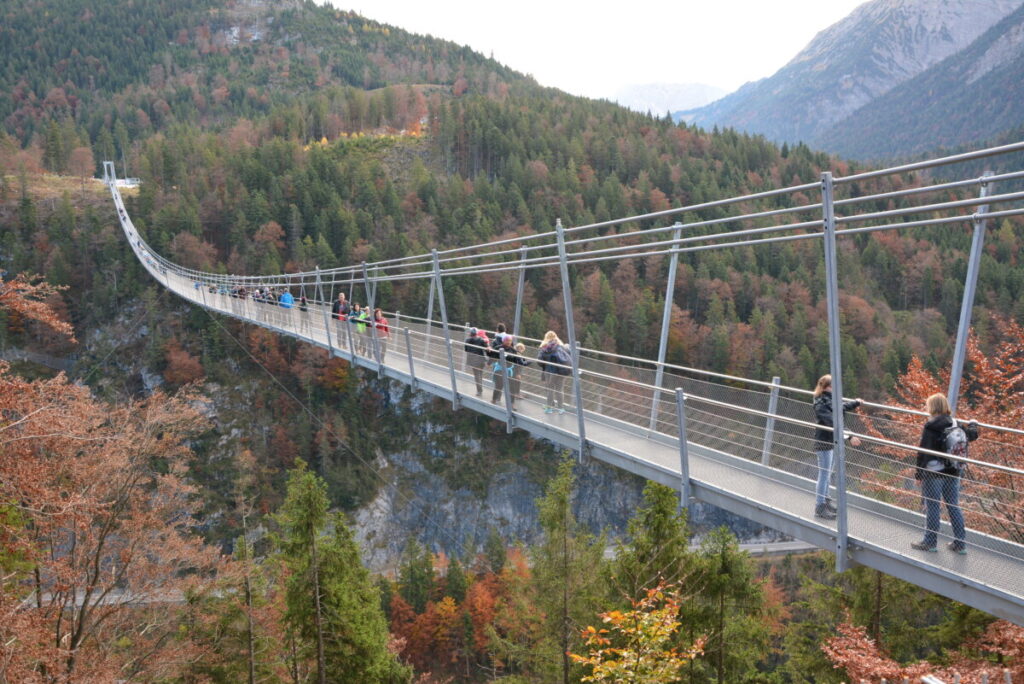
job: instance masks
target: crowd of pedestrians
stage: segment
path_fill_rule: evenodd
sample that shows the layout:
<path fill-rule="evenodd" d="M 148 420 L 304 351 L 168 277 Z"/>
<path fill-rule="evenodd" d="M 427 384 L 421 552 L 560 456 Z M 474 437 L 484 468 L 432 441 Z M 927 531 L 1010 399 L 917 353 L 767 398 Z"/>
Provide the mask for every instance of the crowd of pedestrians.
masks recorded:
<path fill-rule="evenodd" d="M 533 363 L 528 356 L 526 345 L 516 341 L 513 335 L 508 333 L 504 324 L 498 323 L 493 334 L 474 327 L 469 328 L 464 345 L 467 366 L 473 375 L 477 396 L 483 396 L 485 372 L 490 375 L 492 385 L 491 404 L 499 404 L 507 388 L 510 404 L 513 408 L 517 400 L 522 399 L 522 378 L 524 370 Z M 560 340 L 554 331 L 548 331 L 538 350 L 536 359 L 546 391 L 544 413 L 566 413 L 566 407 L 563 388 L 565 376 L 571 374 L 571 356 L 567 346 Z"/>

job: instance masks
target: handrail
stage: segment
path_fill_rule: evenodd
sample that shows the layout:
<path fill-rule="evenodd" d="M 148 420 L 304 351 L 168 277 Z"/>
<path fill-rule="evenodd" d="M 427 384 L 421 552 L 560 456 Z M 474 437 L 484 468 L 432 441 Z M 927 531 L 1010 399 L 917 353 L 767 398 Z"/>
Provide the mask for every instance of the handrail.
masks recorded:
<path fill-rule="evenodd" d="M 778 208 L 611 235 L 581 236 L 585 231 L 747 203 L 819 188 L 821 183 L 813 182 L 564 229 L 575 237 L 564 244 L 572 250 L 566 256 L 569 264 L 594 263 L 611 259 L 640 258 L 746 245 L 820 238 L 818 231 L 742 241 L 736 238 L 819 228 L 822 220 L 732 230 L 595 249 L 594 244 L 616 240 L 635 242 L 684 227 L 708 227 L 821 209 L 821 203 Z M 554 265 L 559 257 L 552 254 L 509 261 L 493 261 L 508 256 L 555 250 L 555 230 L 437 251 L 445 262 L 478 261 L 483 263 L 446 269 L 441 275 L 451 276 L 510 271 Z M 243 276 L 209 273 L 179 266 L 156 253 L 132 225 L 117 192 L 117 206 L 134 250 L 154 275 L 172 272 L 206 286 L 282 287 L 287 286 L 312 287 L 314 272 Z M 599 350 L 580 348 L 582 355 L 615 363 L 625 362 L 677 373 L 695 374 L 708 379 L 770 389 L 771 382 L 741 377 Z M 960 199 L 837 218 L 838 223 L 850 223 L 999 202 L 1015 202 L 1024 198 L 1024 192 L 1013 192 L 981 198 Z M 837 178 L 835 185 L 1024 150 L 1024 142 Z M 1024 170 L 837 200 L 838 207 L 1024 177 Z M 432 277 L 427 271 L 388 274 L 388 270 L 416 268 L 430 263 L 426 254 L 377 261 L 366 266 L 374 272 L 373 282 L 406 281 Z M 979 218 L 975 214 L 848 228 L 837 231 L 837 235 L 964 222 Z M 335 285 L 356 282 L 357 267 L 351 266 L 318 272 L 323 283 Z M 866 402 L 872 408 L 920 416 L 924 413 L 899 406 Z M 1024 436 L 1024 430 L 980 422 L 988 430 Z M 984 214 L 989 218 L 1024 215 L 1024 207 Z M 781 385 L 777 389 L 806 396 L 809 390 Z M 405 315 L 406 319 L 436 324 L 429 320 Z M 516 249 L 488 251 L 516 244 Z M 330 304 L 310 299 L 310 306 Z M 520 335 L 520 340 L 539 340 Z M 547 238 L 548 244 L 535 244 Z M 113 188 L 114 178 L 107 179 Z"/>

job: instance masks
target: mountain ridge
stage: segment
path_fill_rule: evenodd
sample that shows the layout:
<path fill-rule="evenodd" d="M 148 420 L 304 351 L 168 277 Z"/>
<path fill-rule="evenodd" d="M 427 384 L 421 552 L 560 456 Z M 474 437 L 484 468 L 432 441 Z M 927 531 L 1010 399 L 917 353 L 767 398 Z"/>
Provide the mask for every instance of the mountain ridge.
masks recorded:
<path fill-rule="evenodd" d="M 967 47 L 990 28 L 1021 6 L 1020 0 L 983 0 L 967 4 L 951 3 L 940 0 L 874 0 L 857 8 L 846 18 L 819 33 L 795 58 L 771 77 L 743 85 L 739 90 L 702 108 L 679 113 L 680 119 L 706 127 L 733 127 L 751 133 L 764 135 L 775 142 L 810 142 L 856 110 Z"/>
<path fill-rule="evenodd" d="M 995 139 L 1002 133 L 1024 124 L 1018 105 L 1024 97 L 1020 83 L 1024 68 L 1024 4 L 987 31 L 969 46 L 863 106 L 816 138 L 816 142 L 830 151 L 852 158 L 888 158 L 914 156 L 932 152 L 938 139 L 947 147 L 961 146 Z M 904 125 L 887 130 L 885 135 L 878 135 L 901 112 L 913 112 L 913 116 L 902 119 Z"/>

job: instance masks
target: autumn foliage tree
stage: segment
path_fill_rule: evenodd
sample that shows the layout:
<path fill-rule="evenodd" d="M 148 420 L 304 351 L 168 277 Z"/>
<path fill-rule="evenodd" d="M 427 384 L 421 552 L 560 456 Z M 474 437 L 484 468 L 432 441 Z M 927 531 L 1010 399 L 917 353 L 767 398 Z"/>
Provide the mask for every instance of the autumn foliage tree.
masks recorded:
<path fill-rule="evenodd" d="M 852 681 L 873 681 L 884 679 L 889 681 L 916 680 L 925 675 L 932 675 L 944 681 L 959 681 L 965 684 L 979 684 L 984 681 L 999 681 L 995 678 L 1004 671 L 1010 675 L 1010 681 L 1015 681 L 1024 676 L 1024 628 L 1002 620 L 992 623 L 983 635 L 966 643 L 951 657 L 949 665 L 936 665 L 925 661 L 902 665 L 886 654 L 882 646 L 868 636 L 864 628 L 851 623 L 848 618 L 837 627 L 838 634 L 822 645 L 822 650 L 837 669 L 842 669 Z"/>
<path fill-rule="evenodd" d="M 203 422 L 190 404 L 192 396 L 168 397 L 158 393 L 145 400 L 112 407 L 98 402 L 84 386 L 71 383 L 62 374 L 50 380 L 27 381 L 12 374 L 6 364 L 0 363 L 0 499 L 4 504 L 0 521 L 1 561 L 4 571 L 0 584 L 0 675 L 7 681 L 108 681 L 116 679 L 159 679 L 176 671 L 183 663 L 202 655 L 187 639 L 180 639 L 176 614 L 170 607 L 217 566 L 218 558 L 194 532 L 195 495 L 185 476 L 190 452 L 185 441 L 203 429 Z M 0 305 L 31 315 L 42 324 L 58 329 L 68 329 L 32 299 L 47 289 L 21 281 L 0 293 Z"/>
<path fill-rule="evenodd" d="M 649 589 L 642 598 L 632 600 L 632 609 L 625 611 L 612 610 L 599 615 L 606 628 L 587 626 L 582 632 L 583 641 L 590 651 L 585 655 L 570 653 L 572 660 L 588 669 L 588 674 L 582 677 L 582 682 L 629 682 L 638 684 L 676 681 L 683 667 L 702 652 L 704 639 L 700 638 L 690 646 L 681 649 L 675 645 L 675 636 L 681 624 L 678 618 L 681 605 L 680 597 L 662 585 Z"/>

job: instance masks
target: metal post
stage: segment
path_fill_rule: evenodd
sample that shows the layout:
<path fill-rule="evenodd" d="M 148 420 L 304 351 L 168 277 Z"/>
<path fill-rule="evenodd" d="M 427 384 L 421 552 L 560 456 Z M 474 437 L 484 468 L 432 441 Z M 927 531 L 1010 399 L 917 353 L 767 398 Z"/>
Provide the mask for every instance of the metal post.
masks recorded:
<path fill-rule="evenodd" d="M 335 352 L 331 337 L 330 326 L 329 310 L 324 301 L 322 285 L 319 266 L 315 266 L 316 286 L 316 290 L 320 303 L 320 307 L 322 310 L 325 323 L 325 332 L 330 355 L 333 357 Z"/>
<path fill-rule="evenodd" d="M 777 409 L 780 381 L 780 377 L 774 376 L 772 380 L 772 388 L 769 397 L 766 422 L 761 462 L 764 465 L 769 465 L 775 422 L 775 416 Z"/>
<path fill-rule="evenodd" d="M 348 341 L 349 343 L 350 360 L 355 366 L 356 357 L 353 328 L 356 325 L 353 320 L 350 309 L 350 314 L 345 321 L 345 328 L 347 332 Z"/>
<path fill-rule="evenodd" d="M 691 498 L 689 469 L 685 404 L 685 393 L 680 387 L 675 389 L 678 426 L 678 437 L 680 464 L 680 509 L 687 509 Z"/>
<path fill-rule="evenodd" d="M 431 279 L 429 290 L 426 329 L 426 333 L 424 355 L 425 359 L 429 361 L 430 357 L 430 350 L 432 335 L 432 321 L 436 284 L 434 279 Z"/>
<path fill-rule="evenodd" d="M 575 331 L 571 289 L 569 278 L 563 226 L 560 219 L 556 219 L 556 226 L 557 241 L 567 330 L 571 352 L 573 384 L 577 415 L 579 446 L 579 462 L 584 463 L 587 458 L 583 400 L 580 374 L 579 351 Z"/>
<path fill-rule="evenodd" d="M 453 409 L 457 410 L 459 407 L 459 399 L 454 361 L 443 288 L 437 250 L 433 248 L 432 252 L 434 277 L 442 319 L 442 323 L 448 360 L 448 366 L 450 373 L 450 377 L 452 388 L 452 401 Z"/>
<path fill-rule="evenodd" d="M 667 351 L 668 336 L 670 328 L 672 306 L 674 302 L 674 291 L 678 261 L 678 245 L 674 243 L 672 254 L 670 259 L 660 339 L 655 384 L 656 389 L 652 398 L 652 402 L 649 429 L 655 432 L 657 424 L 658 409 L 662 392 L 661 387 L 664 375 L 664 364 Z M 681 235 L 682 223 L 676 222 L 673 233 L 673 240 L 678 241 Z"/>
<path fill-rule="evenodd" d="M 844 424 L 840 324 L 838 301 L 838 287 L 836 241 L 836 226 L 834 210 L 834 195 L 833 178 L 830 172 L 823 172 L 822 177 L 822 192 L 826 285 L 830 362 L 832 381 L 833 411 L 833 428 L 832 439 L 835 464 L 837 499 L 836 572 L 843 572 L 847 567 L 847 505 L 845 467 L 845 452 L 843 436 Z"/>
<path fill-rule="evenodd" d="M 522 302 L 524 295 L 526 267 L 524 263 L 527 257 L 526 246 L 520 248 L 521 257 L 519 270 L 517 292 L 515 304 L 515 312 L 512 331 L 513 337 L 518 339 L 520 331 L 522 308 Z"/>
<path fill-rule="evenodd" d="M 362 261 L 362 267 L 364 283 L 369 303 L 369 324 L 370 322 L 369 331 L 374 357 L 377 364 L 378 377 L 383 377 L 383 369 L 375 320 L 375 313 L 374 298 L 376 287 L 371 287 L 367 269 L 366 263 Z"/>
<path fill-rule="evenodd" d="M 969 332 L 976 290 L 977 281 L 987 222 L 984 216 L 989 211 L 989 204 L 984 204 L 978 209 L 973 222 L 974 230 L 962 304 L 948 392 L 948 400 L 954 417 L 957 407 L 963 368 L 965 361 L 967 340 Z M 990 174 L 986 173 L 981 182 L 980 198 L 984 198 L 990 195 L 990 184 L 986 179 Z"/>
<path fill-rule="evenodd" d="M 411 385 L 414 390 L 418 389 L 418 385 L 415 372 L 414 362 L 411 341 L 411 334 L 409 328 L 405 327 L 404 330 L 404 335 L 406 343 L 409 368 L 410 373 Z"/>
<path fill-rule="evenodd" d="M 511 434 L 513 430 L 514 419 L 512 406 L 511 389 L 511 379 L 507 371 L 508 367 L 507 356 L 503 346 L 499 350 L 499 354 L 501 366 L 501 372 L 503 376 L 503 392 L 506 414 L 507 433 Z"/>

